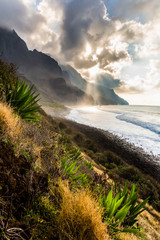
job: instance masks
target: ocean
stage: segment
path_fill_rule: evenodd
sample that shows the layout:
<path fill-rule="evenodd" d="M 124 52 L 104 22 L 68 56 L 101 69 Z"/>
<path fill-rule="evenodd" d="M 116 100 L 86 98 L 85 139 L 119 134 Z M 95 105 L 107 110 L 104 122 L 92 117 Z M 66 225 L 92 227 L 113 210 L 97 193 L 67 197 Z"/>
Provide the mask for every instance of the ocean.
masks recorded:
<path fill-rule="evenodd" d="M 129 142 L 134 144 L 136 146 L 143 148 L 147 152 L 156 156 L 160 156 L 160 106 L 131 106 L 133 105 L 125 106 L 115 105 L 113 106 L 93 106 L 89 107 L 73 108 L 70 112 L 66 117 L 66 118 L 77 122 L 83 124 L 106 130 L 110 132 L 119 136 Z"/>

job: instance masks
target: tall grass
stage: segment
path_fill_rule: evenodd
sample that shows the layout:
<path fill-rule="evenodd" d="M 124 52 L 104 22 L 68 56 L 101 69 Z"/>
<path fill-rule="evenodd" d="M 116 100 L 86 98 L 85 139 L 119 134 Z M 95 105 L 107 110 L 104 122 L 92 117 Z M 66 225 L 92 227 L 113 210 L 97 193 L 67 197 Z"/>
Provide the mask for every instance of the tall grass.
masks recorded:
<path fill-rule="evenodd" d="M 20 136 L 22 128 L 22 124 L 19 118 L 15 113 L 14 115 L 13 109 L 10 108 L 10 107 L 3 103 L 0 103 L 0 131 L 3 136 L 8 137 L 14 139 Z"/>
<path fill-rule="evenodd" d="M 68 187 L 61 182 L 59 186 L 62 198 L 61 207 L 59 214 L 59 227 L 60 235 L 61 239 L 76 240 L 105 240 L 109 239 L 107 234 L 106 231 L 106 224 L 102 222 L 102 213 L 98 203 L 95 200 L 87 190 L 83 190 L 76 192 L 71 192 Z"/>

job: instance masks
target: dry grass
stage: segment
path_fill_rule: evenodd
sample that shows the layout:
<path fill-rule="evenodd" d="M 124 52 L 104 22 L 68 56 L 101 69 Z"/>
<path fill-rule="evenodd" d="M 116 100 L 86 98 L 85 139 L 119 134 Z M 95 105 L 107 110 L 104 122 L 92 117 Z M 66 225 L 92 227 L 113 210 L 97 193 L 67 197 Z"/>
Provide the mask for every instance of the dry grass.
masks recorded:
<path fill-rule="evenodd" d="M 3 136 L 11 138 L 12 140 L 20 136 L 21 134 L 22 126 L 20 118 L 15 114 L 14 113 L 12 109 L 7 105 L 3 103 L 0 103 L 0 129 L 1 133 Z"/>
<path fill-rule="evenodd" d="M 141 238 L 133 234 L 127 233 L 120 233 L 116 236 L 120 239 L 123 240 L 140 240 Z"/>
<path fill-rule="evenodd" d="M 144 235 L 147 240 L 159 240 L 160 238 L 160 221 L 153 216 L 152 214 L 147 211 L 145 211 L 139 215 L 138 220 L 138 221 L 140 225 L 145 230 Z"/>
<path fill-rule="evenodd" d="M 68 187 L 68 186 L 61 182 L 59 185 L 60 193 L 62 197 L 61 208 L 60 212 L 59 223 L 60 239 L 67 240 L 104 240 L 111 239 L 106 232 L 106 225 L 102 221 L 102 213 L 97 202 L 96 201 L 87 190 L 83 190 L 75 192 L 71 192 Z"/>
<path fill-rule="evenodd" d="M 152 214 L 147 211 L 145 211 L 139 215 L 138 218 L 139 225 L 144 229 L 144 233 L 143 231 L 142 234 L 146 240 L 159 240 L 160 238 L 160 226 L 159 222 Z M 141 238 L 135 235 L 128 233 L 120 233 L 116 236 L 120 238 L 118 239 L 125 240 L 137 240 L 141 239 Z"/>
<path fill-rule="evenodd" d="M 32 153 L 35 157 L 35 158 L 39 163 L 40 156 L 40 152 L 42 148 L 42 146 L 38 146 L 36 140 L 27 136 L 27 134 L 25 130 L 28 125 L 30 125 L 33 131 L 35 129 L 34 124 L 33 126 L 29 123 L 22 121 L 18 115 L 14 113 L 13 109 L 8 106 L 8 105 L 4 103 L 0 103 L 0 135 L 1 139 L 5 140 L 7 139 L 11 140 L 11 143 L 14 144 L 15 148 L 15 155 L 16 153 L 17 157 L 22 149 L 28 151 L 32 152 Z M 34 133 L 34 137 L 36 135 L 37 136 L 38 134 L 39 133 L 35 134 Z"/>
<path fill-rule="evenodd" d="M 40 169 L 40 153 L 43 148 L 44 142 L 43 144 L 44 140 L 48 144 L 50 144 L 49 131 L 49 130 L 46 125 L 42 121 L 40 127 L 38 125 L 28 122 L 23 121 L 18 115 L 14 113 L 13 109 L 9 107 L 6 103 L 1 102 L 0 105 L 0 138 L 4 140 L 10 140 L 13 145 L 14 145 L 15 149 L 15 154 L 18 156 L 22 149 L 23 150 L 29 152 L 34 158 L 36 162 L 36 167 L 38 166 Z"/>

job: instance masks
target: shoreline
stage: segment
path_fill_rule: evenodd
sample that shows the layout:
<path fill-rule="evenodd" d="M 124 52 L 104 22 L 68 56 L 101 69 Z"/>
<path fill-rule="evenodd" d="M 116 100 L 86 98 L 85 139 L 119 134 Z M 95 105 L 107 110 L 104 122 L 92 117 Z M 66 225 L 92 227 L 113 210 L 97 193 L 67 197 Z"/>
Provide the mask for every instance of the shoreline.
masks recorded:
<path fill-rule="evenodd" d="M 52 117 L 58 118 L 65 119 L 65 115 L 66 117 L 68 113 L 69 114 L 71 110 L 72 109 L 68 107 L 64 107 L 63 109 L 58 108 L 54 108 L 50 106 L 44 105 L 41 106 L 41 107 L 46 113 Z"/>
<path fill-rule="evenodd" d="M 71 109 L 72 108 L 66 107 L 64 109 L 58 110 L 60 109 L 54 109 L 51 107 L 43 106 L 43 110 L 49 115 L 54 118 L 58 119 L 62 121 L 71 127 L 78 131 L 82 133 L 86 136 L 94 141 L 103 150 L 109 150 L 113 152 L 122 158 L 125 162 L 138 168 L 146 174 L 148 174 L 158 181 L 160 184 L 160 157 L 147 153 L 143 148 L 136 146 L 132 143 L 128 142 L 127 140 L 120 137 L 106 130 L 104 130 L 84 124 L 78 123 L 75 121 L 67 119 L 66 117 L 69 113 Z"/>
<path fill-rule="evenodd" d="M 86 125 L 78 123 L 74 121 L 67 119 L 63 116 L 64 117 L 58 116 L 60 117 L 55 116 L 64 122 L 77 130 L 82 133 L 89 138 L 95 141 L 101 149 L 105 150 L 109 150 L 113 152 L 119 156 L 127 163 L 131 165 L 133 165 L 141 170 L 146 174 L 150 175 L 160 183 L 160 157 L 152 155 L 146 152 L 142 148 L 138 147 L 133 144 L 128 142 L 124 139 L 120 137 L 119 136 L 104 130 Z"/>

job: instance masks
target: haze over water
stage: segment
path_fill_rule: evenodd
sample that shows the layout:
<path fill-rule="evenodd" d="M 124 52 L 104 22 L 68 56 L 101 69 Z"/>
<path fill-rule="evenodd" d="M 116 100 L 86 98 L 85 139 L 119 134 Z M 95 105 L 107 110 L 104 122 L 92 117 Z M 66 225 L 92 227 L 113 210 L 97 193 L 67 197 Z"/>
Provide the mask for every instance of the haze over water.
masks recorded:
<path fill-rule="evenodd" d="M 107 130 L 123 138 L 139 147 L 141 147 L 147 152 L 160 156 L 160 106 L 121 106 L 100 106 L 88 107 L 76 108 L 72 109 L 70 113 L 65 117 L 75 121 L 79 123 L 91 126 L 105 130 Z"/>

